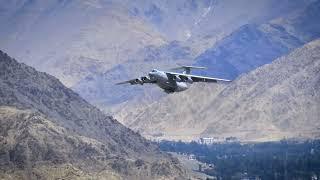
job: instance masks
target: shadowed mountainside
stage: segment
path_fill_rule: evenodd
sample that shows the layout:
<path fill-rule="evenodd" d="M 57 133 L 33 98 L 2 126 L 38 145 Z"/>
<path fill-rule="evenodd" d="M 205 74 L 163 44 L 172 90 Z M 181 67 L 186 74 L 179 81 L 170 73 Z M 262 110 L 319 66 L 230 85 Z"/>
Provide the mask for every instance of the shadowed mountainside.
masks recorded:
<path fill-rule="evenodd" d="M 160 152 L 155 146 L 136 133 L 125 127 L 111 117 L 107 116 L 84 100 L 80 96 L 64 86 L 59 80 L 45 73 L 39 72 L 33 68 L 19 63 L 4 53 L 0 52 L 0 108 L 1 166 L 6 170 L 1 173 L 6 177 L 12 175 L 20 177 L 29 176 L 33 178 L 51 176 L 61 177 L 69 171 L 77 171 L 76 174 L 83 173 L 86 177 L 92 174 L 97 177 L 104 174 L 110 174 L 117 179 L 131 176 L 135 179 L 148 179 L 165 177 L 170 178 L 185 176 L 184 170 L 180 167 L 179 163 L 168 155 Z M 61 169 L 51 173 L 51 169 Z"/>

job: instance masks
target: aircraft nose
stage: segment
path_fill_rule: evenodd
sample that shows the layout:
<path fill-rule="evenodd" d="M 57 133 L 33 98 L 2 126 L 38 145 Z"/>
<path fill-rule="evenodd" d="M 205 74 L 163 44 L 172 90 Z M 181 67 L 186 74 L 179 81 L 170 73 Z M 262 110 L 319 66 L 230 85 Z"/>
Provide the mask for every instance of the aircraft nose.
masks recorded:
<path fill-rule="evenodd" d="M 155 79 L 155 73 L 153 72 L 149 72 L 148 74 L 151 80 L 152 78 L 152 80 Z"/>
<path fill-rule="evenodd" d="M 153 70 L 148 73 L 148 74 L 151 80 L 152 78 L 153 80 L 156 79 L 157 75 L 158 76 L 157 72 L 159 72 L 155 69 L 153 69 Z"/>

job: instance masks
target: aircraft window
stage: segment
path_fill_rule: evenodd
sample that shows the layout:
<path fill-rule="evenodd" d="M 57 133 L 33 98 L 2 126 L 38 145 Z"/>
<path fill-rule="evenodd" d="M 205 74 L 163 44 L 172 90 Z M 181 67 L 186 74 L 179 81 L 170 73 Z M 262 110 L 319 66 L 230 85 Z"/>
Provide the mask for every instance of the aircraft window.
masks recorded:
<path fill-rule="evenodd" d="M 154 70 L 153 68 L 152 72 L 156 72 L 155 68 Z"/>

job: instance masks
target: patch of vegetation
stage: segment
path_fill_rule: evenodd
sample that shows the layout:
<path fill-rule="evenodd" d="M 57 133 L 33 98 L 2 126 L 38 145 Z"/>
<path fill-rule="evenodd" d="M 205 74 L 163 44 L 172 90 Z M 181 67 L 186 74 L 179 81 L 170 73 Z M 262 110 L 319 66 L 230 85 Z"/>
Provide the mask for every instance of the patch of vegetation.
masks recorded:
<path fill-rule="evenodd" d="M 160 149 L 164 151 L 190 154 L 194 154 L 198 160 L 204 163 L 212 164 L 214 168 L 204 170 L 205 173 L 219 178 L 226 179 L 256 178 L 263 179 L 320 179 L 320 140 L 311 140 L 302 142 L 283 140 L 278 142 L 252 143 L 247 144 L 233 143 L 222 143 L 209 145 L 203 144 L 199 144 L 195 142 L 187 143 L 181 142 L 163 141 L 159 143 Z"/>

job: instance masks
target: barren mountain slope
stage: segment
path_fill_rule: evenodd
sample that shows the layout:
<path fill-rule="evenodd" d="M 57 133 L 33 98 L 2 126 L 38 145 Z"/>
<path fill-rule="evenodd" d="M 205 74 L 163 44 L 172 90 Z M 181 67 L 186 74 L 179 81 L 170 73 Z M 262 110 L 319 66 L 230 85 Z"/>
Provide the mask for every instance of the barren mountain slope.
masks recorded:
<path fill-rule="evenodd" d="M 14 107 L 4 106 L 0 106 L 0 121 L 1 129 L 0 138 L 1 165 L 0 178 L 7 179 L 40 179 L 69 178 L 85 177 L 87 178 L 91 176 L 97 178 L 105 176 L 111 179 L 119 179 L 121 176 L 108 166 L 107 162 L 115 164 L 117 157 L 107 157 L 108 150 L 103 143 L 93 139 L 71 133 L 66 129 L 45 118 L 45 115 L 28 110 L 20 110 Z M 85 165 L 92 168 L 90 169 L 83 168 Z"/>
<path fill-rule="evenodd" d="M 204 136 L 213 136 L 230 135 L 249 140 L 269 139 L 279 139 L 285 137 L 320 137 L 320 50 L 320 40 L 318 39 L 298 49 L 286 56 L 280 58 L 270 64 L 261 67 L 241 77 L 225 89 L 201 113 L 200 117 L 201 121 L 210 122 L 207 128 L 203 133 Z"/>
<path fill-rule="evenodd" d="M 118 112 L 116 115 L 117 118 L 121 119 L 124 124 L 131 128 L 139 131 L 146 137 L 151 138 L 155 137 L 178 140 L 176 139 L 192 140 L 196 136 L 197 136 L 206 128 L 206 124 L 202 123 L 198 123 L 199 112 L 209 103 L 208 99 L 212 99 L 219 94 L 220 91 L 224 88 L 224 84 L 194 84 L 189 90 L 179 93 L 170 94 L 159 101 L 155 101 L 150 104 L 138 106 L 132 109 L 126 107 Z"/>
<path fill-rule="evenodd" d="M 168 155 L 160 152 L 155 146 L 138 134 L 123 126 L 111 117 L 105 115 L 96 108 L 85 101 L 80 96 L 64 86 L 59 80 L 45 73 L 39 72 L 25 64 L 21 64 L 0 51 L 0 104 L 1 108 L 0 112 L 1 134 L 1 156 L 4 160 L 1 166 L 5 167 L 9 164 L 12 167 L 1 173 L 16 173 L 10 169 L 14 168 L 18 171 L 29 172 L 27 168 L 37 168 L 36 164 L 44 168 L 40 175 L 51 168 L 56 168 L 56 165 L 64 167 L 70 162 L 72 167 L 79 168 L 87 173 L 94 173 L 98 176 L 100 172 L 106 170 L 106 173 L 113 173 L 122 177 L 132 176 L 138 179 L 145 177 L 148 179 L 164 177 L 176 177 L 185 176 L 184 172 L 178 163 Z"/>
<path fill-rule="evenodd" d="M 319 125 L 320 109 L 320 40 L 316 40 L 296 50 L 287 56 L 277 59 L 272 63 L 261 67 L 248 74 L 245 74 L 230 84 L 224 86 L 215 84 L 204 86 L 195 83 L 190 91 L 171 95 L 153 104 L 147 108 L 139 110 L 132 120 L 126 121 L 132 128 L 138 130 L 144 135 L 148 137 L 152 137 L 187 140 L 199 138 L 200 136 L 219 137 L 223 138 L 233 136 L 240 138 L 242 140 L 271 140 L 280 139 L 284 137 L 320 137 L 320 123 Z"/>

